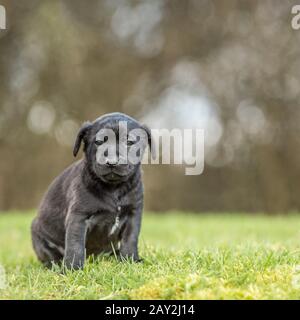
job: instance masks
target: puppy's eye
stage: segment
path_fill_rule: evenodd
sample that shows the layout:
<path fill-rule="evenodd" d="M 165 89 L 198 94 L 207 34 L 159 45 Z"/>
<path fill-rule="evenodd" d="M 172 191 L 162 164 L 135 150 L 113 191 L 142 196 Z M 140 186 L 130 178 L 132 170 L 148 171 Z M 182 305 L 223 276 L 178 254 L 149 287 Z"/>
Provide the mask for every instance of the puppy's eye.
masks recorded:
<path fill-rule="evenodd" d="M 133 141 L 127 140 L 127 146 L 131 146 L 136 143 Z"/>
<path fill-rule="evenodd" d="M 102 144 L 108 140 L 108 137 L 106 136 L 105 135 L 104 140 L 95 140 L 95 144 L 98 146 L 102 145 Z"/>
<path fill-rule="evenodd" d="M 95 144 L 98 146 L 102 145 L 104 142 L 104 141 L 99 140 L 95 140 Z"/>

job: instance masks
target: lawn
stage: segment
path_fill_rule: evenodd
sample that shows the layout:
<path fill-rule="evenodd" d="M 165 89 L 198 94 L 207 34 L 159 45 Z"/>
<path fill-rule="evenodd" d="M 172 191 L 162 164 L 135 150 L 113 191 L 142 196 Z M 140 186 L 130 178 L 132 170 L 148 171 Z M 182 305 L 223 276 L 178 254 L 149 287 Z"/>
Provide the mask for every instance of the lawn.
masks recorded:
<path fill-rule="evenodd" d="M 6 269 L 7 283 L 6 289 L 0 289 L 0 299 L 288 299 L 300 299 L 300 215 L 278 216 L 273 217 L 260 215 L 216 214 L 199 215 L 176 213 L 161 215 L 145 213 L 140 241 L 140 254 L 144 259 L 144 263 L 117 262 L 114 257 L 103 256 L 89 260 L 83 271 L 62 274 L 55 270 L 47 270 L 40 265 L 32 251 L 29 230 L 33 213 L 6 213 L 0 215 L 0 263 Z"/>

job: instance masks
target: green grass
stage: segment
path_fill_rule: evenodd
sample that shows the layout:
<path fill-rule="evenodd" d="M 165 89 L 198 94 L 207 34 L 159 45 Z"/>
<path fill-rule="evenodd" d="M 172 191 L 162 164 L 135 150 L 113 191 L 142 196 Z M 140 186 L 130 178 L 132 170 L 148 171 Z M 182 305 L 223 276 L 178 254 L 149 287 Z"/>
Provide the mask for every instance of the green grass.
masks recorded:
<path fill-rule="evenodd" d="M 29 228 L 34 214 L 0 213 L 0 262 L 6 270 L 8 284 L 5 289 L 0 290 L 0 299 L 288 299 L 300 299 L 300 222 L 300 216 L 295 215 L 270 217 L 259 215 L 255 216 L 237 215 L 199 215 L 172 213 L 164 215 L 145 214 L 140 241 L 140 254 L 144 259 L 144 263 L 117 262 L 114 257 L 102 256 L 88 262 L 83 271 L 61 274 L 56 270 L 47 270 L 38 262 L 31 248 Z"/>

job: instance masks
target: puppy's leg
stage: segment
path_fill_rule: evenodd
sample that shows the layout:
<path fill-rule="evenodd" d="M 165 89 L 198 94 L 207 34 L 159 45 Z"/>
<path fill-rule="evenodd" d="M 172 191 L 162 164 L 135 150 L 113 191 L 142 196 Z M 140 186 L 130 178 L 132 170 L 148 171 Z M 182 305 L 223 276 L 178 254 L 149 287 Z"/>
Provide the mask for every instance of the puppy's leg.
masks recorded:
<path fill-rule="evenodd" d="M 62 260 L 63 256 L 62 253 L 57 250 L 53 247 L 49 246 L 47 240 L 42 237 L 37 230 L 36 221 L 33 221 L 31 230 L 32 236 L 32 242 L 34 250 L 38 258 L 46 267 L 51 268 L 53 264 L 54 263 L 58 263 Z"/>
<path fill-rule="evenodd" d="M 75 270 L 83 268 L 85 259 L 86 232 L 87 230 L 86 218 L 78 214 L 71 214 L 68 219 L 67 223 L 66 234 L 66 239 L 65 244 L 66 244 L 64 260 L 64 264 L 66 268 Z"/>
<path fill-rule="evenodd" d="M 132 259 L 136 262 L 140 262 L 142 260 L 139 258 L 138 249 L 138 239 L 140 231 L 141 225 L 141 223 L 142 209 L 138 209 L 133 212 L 133 213 L 126 225 L 124 230 L 121 236 L 121 240 L 119 252 L 121 258 Z"/>

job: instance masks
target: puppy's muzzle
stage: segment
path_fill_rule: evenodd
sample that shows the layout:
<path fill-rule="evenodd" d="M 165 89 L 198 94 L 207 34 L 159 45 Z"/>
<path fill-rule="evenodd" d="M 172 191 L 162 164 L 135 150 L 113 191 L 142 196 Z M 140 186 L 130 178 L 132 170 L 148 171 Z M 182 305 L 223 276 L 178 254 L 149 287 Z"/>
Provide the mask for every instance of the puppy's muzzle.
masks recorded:
<path fill-rule="evenodd" d="M 105 165 L 110 168 L 116 167 L 118 164 L 118 160 L 116 159 L 106 159 L 105 161 Z"/>

